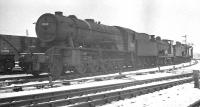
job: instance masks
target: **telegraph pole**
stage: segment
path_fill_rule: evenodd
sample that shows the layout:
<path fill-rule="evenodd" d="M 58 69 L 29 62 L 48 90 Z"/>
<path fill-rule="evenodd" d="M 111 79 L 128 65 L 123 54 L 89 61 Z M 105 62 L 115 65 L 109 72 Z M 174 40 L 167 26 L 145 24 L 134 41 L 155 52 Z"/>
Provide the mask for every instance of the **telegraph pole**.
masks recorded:
<path fill-rule="evenodd" d="M 185 44 L 187 44 L 187 36 L 189 35 L 183 35 L 185 36 L 181 36 L 185 38 L 184 42 L 185 40 Z"/>

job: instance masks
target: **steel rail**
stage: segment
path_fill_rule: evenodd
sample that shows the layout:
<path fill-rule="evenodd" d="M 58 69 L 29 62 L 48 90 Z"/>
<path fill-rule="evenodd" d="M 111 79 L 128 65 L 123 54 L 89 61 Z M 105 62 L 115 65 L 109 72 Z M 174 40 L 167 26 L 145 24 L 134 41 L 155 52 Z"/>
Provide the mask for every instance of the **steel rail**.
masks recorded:
<path fill-rule="evenodd" d="M 192 104 L 187 107 L 200 107 L 200 100 L 199 100 L 197 101 L 196 101 Z"/>
<path fill-rule="evenodd" d="M 42 81 L 50 79 L 48 77 L 48 75 L 40 75 L 39 77 L 29 76 L 17 77 L 1 78 L 0 77 L 0 82 L 1 82 L 4 84 L 10 85 L 11 84 L 26 83 L 32 81 L 39 81 L 37 80 Z M 90 76 L 105 75 L 102 73 L 90 73 L 90 75 L 86 73 L 87 74 L 78 75 L 78 74 L 63 76 L 59 78 L 62 79 L 74 79 L 78 77 L 85 77 Z M 194 65 L 198 63 L 198 61 L 196 61 L 190 65 L 187 65 L 182 67 L 178 67 L 166 69 L 160 70 L 161 73 L 162 72 L 163 72 L 167 70 L 172 71 L 170 70 L 175 70 L 180 69 L 184 67 L 188 67 Z M 151 70 L 153 71 L 149 71 L 140 73 L 130 73 L 125 75 L 135 75 L 133 74 L 137 75 L 150 74 L 158 72 L 160 71 L 156 70 Z M 104 79 L 116 77 L 117 76 L 109 76 L 107 77 L 101 77 Z M 4 80 L 18 80 L 16 81 L 11 81 L 3 82 L 2 81 L 6 81 Z M 82 81 L 87 81 L 91 79 L 89 79 L 82 79 Z M 122 75 L 126 76 L 123 74 L 122 74 Z M 69 80 L 68 80 L 69 82 L 71 81 Z"/>
<path fill-rule="evenodd" d="M 28 76 L 20 77 L 0 78 L 0 84 L 4 84 L 9 85 L 13 84 L 19 84 L 35 81 L 43 81 L 47 80 L 47 81 L 49 80 L 48 75 L 42 75 L 38 77 Z M 71 78 L 71 79 L 75 77 L 78 77 L 78 73 L 77 75 L 74 74 L 73 76 L 67 75 L 69 76 L 63 76 L 59 78 L 62 80 L 65 80 L 66 82 L 74 82 L 78 81 L 76 82 L 83 81 L 81 82 L 87 81 L 92 79 L 101 80 L 106 80 L 114 78 L 118 76 L 118 75 L 111 76 L 101 77 L 96 77 L 88 79 L 84 79 L 76 80 L 78 79 L 73 80 L 69 80 Z M 125 74 L 119 75 L 121 76 L 132 75 L 137 75 L 152 74 L 158 72 L 163 72 L 167 70 L 169 71 L 174 70 L 180 69 L 183 67 L 177 67 L 173 68 L 165 69 L 159 71 L 157 70 L 152 70 L 152 71 L 133 73 Z M 0 90 L 10 89 L 14 89 L 16 87 L 10 87 L 8 86 L 7 88 L 5 87 L 0 87 Z M 50 84 L 48 84 L 38 84 L 38 86 L 46 86 Z M 1 80 L 13 80 L 16 79 L 16 81 L 7 81 L 5 82 Z M 193 63 L 193 64 L 185 66 L 184 67 L 192 66 L 192 65 L 196 63 Z M 86 74 L 84 75 L 81 76 L 84 77 L 89 76 Z M 32 85 L 28 85 L 26 86 L 20 86 L 23 87 L 28 87 Z M 90 74 L 94 76 L 95 74 Z M 96 75 L 100 75 L 101 74 L 96 74 Z M 4 86 L 2 85 L 0 85 L 0 86 Z M 67 80 L 64 79 L 69 79 Z M 57 82 L 52 82 L 55 83 Z M 16 85 L 18 86 L 20 85 Z"/>
<path fill-rule="evenodd" d="M 80 96 L 88 94 L 94 93 L 111 90 L 128 87 L 148 83 L 165 80 L 172 79 L 180 78 L 185 77 L 189 77 L 193 74 L 191 73 L 187 73 L 189 74 L 185 74 L 172 76 L 163 77 L 151 79 L 138 81 L 124 83 L 120 83 L 116 84 L 102 86 L 94 87 L 85 88 L 77 89 L 63 91 L 53 92 L 38 94 L 29 95 L 14 97 L 12 97 L 0 99 L 0 106 L 19 106 L 30 105 L 45 102 L 54 101 L 52 100 L 68 99 L 73 97 Z"/>
<path fill-rule="evenodd" d="M 79 99 L 76 104 L 70 105 L 68 106 L 71 107 L 94 107 L 98 105 L 103 105 L 109 103 L 111 103 L 113 101 L 117 101 L 122 100 L 128 98 L 132 98 L 137 96 L 146 94 L 150 93 L 164 89 L 165 89 L 178 85 L 190 82 L 194 81 L 193 80 L 192 78 L 188 79 L 180 80 L 176 81 L 167 83 L 160 84 L 144 87 L 128 90 L 116 92 L 113 92 L 113 93 L 90 96 L 86 98 L 79 98 Z M 38 104 L 34 106 L 41 107 L 47 107 L 51 106 L 52 107 L 65 105 L 70 104 L 67 100 L 63 100 L 61 101 L 56 101 L 47 103 L 39 104 Z"/>

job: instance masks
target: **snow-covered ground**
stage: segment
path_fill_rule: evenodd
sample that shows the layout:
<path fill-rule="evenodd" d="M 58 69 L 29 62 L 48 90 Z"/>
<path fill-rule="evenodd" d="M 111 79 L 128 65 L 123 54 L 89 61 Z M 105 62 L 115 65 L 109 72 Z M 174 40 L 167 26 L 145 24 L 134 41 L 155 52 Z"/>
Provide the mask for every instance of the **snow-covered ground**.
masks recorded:
<path fill-rule="evenodd" d="M 32 74 L 14 74 L 12 75 L 0 75 L 0 78 L 9 78 L 7 77 L 11 78 L 20 77 L 33 76 Z M 39 75 L 47 75 L 47 73 L 42 73 Z"/>
<path fill-rule="evenodd" d="M 171 87 L 173 88 L 166 89 L 152 93 L 135 97 L 130 99 L 120 100 L 121 101 L 112 102 L 109 104 L 107 104 L 100 107 L 186 107 L 198 100 L 200 99 L 200 89 L 194 88 L 194 84 L 192 81 L 191 83 L 187 83 L 182 85 Z"/>
<path fill-rule="evenodd" d="M 82 95 L 84 96 L 82 97 L 87 96 L 93 95 L 96 94 L 94 95 L 99 94 L 103 94 L 107 93 L 116 92 L 124 90 L 129 90 L 139 88 L 150 86 L 155 85 L 162 84 L 170 82 L 178 81 L 181 80 L 188 79 L 191 77 L 187 77 L 179 79 L 174 79 L 162 81 L 160 81 L 149 83 L 140 85 L 132 86 L 124 88 L 117 89 L 113 90 L 105 91 L 98 93 L 94 93 L 86 95 Z"/>
<path fill-rule="evenodd" d="M 200 89 L 194 88 L 194 84 L 192 81 L 191 83 L 187 83 L 182 85 L 172 87 L 172 88 L 167 89 L 144 95 L 139 96 L 129 99 L 122 100 L 114 102 L 101 106 L 102 107 L 186 107 L 195 102 L 196 101 L 200 100 Z M 200 70 L 200 63 L 196 64 L 196 65 L 171 72 L 177 74 L 187 72 L 192 72 L 192 70 Z"/>
<path fill-rule="evenodd" d="M 136 80 L 147 79 L 151 78 L 162 77 L 172 75 L 172 74 L 168 72 L 169 73 L 159 73 L 151 75 L 152 74 L 145 75 L 137 76 L 133 76 L 137 73 L 142 73 L 151 71 L 155 71 L 159 69 L 157 68 L 153 68 L 149 69 L 145 69 L 134 71 L 132 71 L 121 73 L 127 75 L 127 74 L 131 74 L 127 76 L 129 80 L 130 79 Z M 119 75 L 119 73 L 114 73 L 116 74 L 101 75 L 99 76 L 87 77 L 75 79 L 74 80 L 88 79 L 92 79 L 105 77 L 110 76 Z M 14 75 L 0 75 L 0 78 L 12 77 L 27 76 L 31 76 L 31 74 L 16 74 Z M 45 83 L 48 83 L 48 81 L 44 81 L 40 82 L 38 81 L 34 81 L 36 82 L 30 82 L 22 84 L 17 84 L 18 85 L 17 86 L 30 85 Z M 175 65 L 175 67 L 182 67 L 184 65 L 189 65 L 190 63 L 183 63 L 181 64 Z M 171 68 L 173 68 L 173 66 L 165 66 L 160 68 L 162 70 L 163 70 Z M 171 71 L 175 74 L 186 73 L 182 71 L 180 71 L 182 72 L 178 71 L 179 72 L 175 71 Z M 16 86 L 16 84 L 12 84 L 14 85 L 7 86 L 10 87 Z M 94 82 L 94 80 L 90 80 L 92 81 L 86 81 L 89 82 Z M 70 83 L 73 84 L 77 84 L 76 82 L 74 83 Z M 43 75 L 46 75 L 46 73 L 43 73 Z M 194 63 L 194 61 L 190 62 L 193 63 Z M 56 82 L 55 80 L 54 82 Z M 188 73 L 188 70 L 187 71 Z M 59 80 L 58 81 L 59 83 Z"/>
<path fill-rule="evenodd" d="M 97 86 L 104 85 L 115 84 L 120 83 L 133 81 L 138 80 L 142 80 L 146 79 L 162 77 L 167 76 L 180 74 L 185 73 L 189 71 L 191 72 L 193 69 L 193 67 L 187 67 L 189 68 L 184 68 L 184 73 L 183 70 L 179 70 L 167 72 L 153 74 L 143 75 L 130 75 L 126 76 L 129 78 L 118 79 L 110 80 L 101 81 L 87 82 L 80 84 L 76 84 L 68 86 L 65 86 L 53 88 L 44 89 L 30 90 L 18 92 L 6 93 L 0 93 L 0 98 L 4 98 L 8 97 L 17 96 L 33 94 L 44 93 L 55 91 L 68 90 L 72 89 L 81 88 Z M 151 69 L 146 69 L 144 70 L 132 71 L 128 73 L 142 72 L 146 72 L 156 70 L 158 70 L 158 68 L 153 68 Z M 162 69 L 172 68 L 174 66 L 165 66 L 160 68 Z M 178 67 L 185 65 L 189 65 L 189 63 L 186 63 L 177 65 L 175 66 Z M 198 68 L 200 64 L 198 64 L 194 66 L 194 69 L 200 69 Z M 101 76 L 98 76 L 94 77 L 86 77 L 88 78 L 92 78 L 103 77 Z M 109 74 L 109 77 L 111 75 L 113 75 L 114 74 Z M 115 74 L 115 75 L 119 75 L 120 74 Z M 108 76 L 108 75 L 104 75 L 104 76 Z M 125 74 L 127 73 L 122 73 Z M 192 87 L 193 89 L 193 86 Z"/>
<path fill-rule="evenodd" d="M 80 88 L 92 87 L 106 85 L 116 83 L 114 84 L 128 82 L 131 80 L 106 80 L 108 81 L 103 81 L 91 82 L 82 84 L 78 84 L 66 86 L 58 87 L 54 88 L 42 89 L 27 91 L 16 92 L 6 93 L 0 93 L 0 98 L 3 98 L 15 96 L 27 95 L 34 94 L 44 93 L 53 92 L 64 90 L 68 90 Z"/>

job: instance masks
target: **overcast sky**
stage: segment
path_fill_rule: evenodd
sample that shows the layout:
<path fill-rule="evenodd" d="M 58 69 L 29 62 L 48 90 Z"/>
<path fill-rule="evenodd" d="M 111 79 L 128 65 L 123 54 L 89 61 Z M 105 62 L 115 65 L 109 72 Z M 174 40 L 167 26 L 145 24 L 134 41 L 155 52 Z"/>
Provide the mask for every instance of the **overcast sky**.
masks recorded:
<path fill-rule="evenodd" d="M 199 40 L 200 32 L 200 0 L 0 0 L 0 34 L 26 35 L 26 28 L 29 32 L 29 36 L 36 36 L 35 31 L 35 25 L 32 23 L 36 22 L 40 15 L 47 13 L 53 13 L 56 11 L 63 11 L 63 14 L 67 16 L 74 14 L 80 19 L 92 18 L 106 25 L 115 25 L 124 27 L 129 28 L 137 32 L 142 32 L 155 35 L 167 39 L 172 39 L 178 41 L 183 42 L 184 38 L 181 36 L 188 35 L 188 42 L 192 42 L 194 45 L 194 51 L 200 53 L 200 44 Z"/>

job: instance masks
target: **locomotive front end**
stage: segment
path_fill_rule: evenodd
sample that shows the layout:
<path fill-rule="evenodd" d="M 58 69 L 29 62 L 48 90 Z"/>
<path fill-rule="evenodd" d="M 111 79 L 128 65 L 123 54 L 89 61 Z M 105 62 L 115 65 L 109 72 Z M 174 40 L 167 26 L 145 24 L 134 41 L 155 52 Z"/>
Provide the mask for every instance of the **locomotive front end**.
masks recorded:
<path fill-rule="evenodd" d="M 46 13 L 39 17 L 39 18 L 36 23 L 36 27 L 35 28 L 37 36 L 43 43 L 58 44 L 61 42 L 66 41 L 68 42 L 71 37 L 73 36 L 75 30 L 74 23 L 72 19 L 65 16 L 64 17 L 62 12 L 55 12 L 55 14 Z"/>
<path fill-rule="evenodd" d="M 55 39 L 57 35 L 57 24 L 58 22 L 56 17 L 55 16 L 55 15 L 47 13 L 45 14 L 44 14 L 41 16 L 40 17 L 37 21 L 35 29 L 36 29 L 36 33 L 39 39 L 44 42 L 49 42 L 55 40 Z"/>

